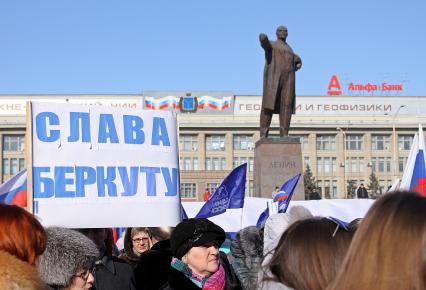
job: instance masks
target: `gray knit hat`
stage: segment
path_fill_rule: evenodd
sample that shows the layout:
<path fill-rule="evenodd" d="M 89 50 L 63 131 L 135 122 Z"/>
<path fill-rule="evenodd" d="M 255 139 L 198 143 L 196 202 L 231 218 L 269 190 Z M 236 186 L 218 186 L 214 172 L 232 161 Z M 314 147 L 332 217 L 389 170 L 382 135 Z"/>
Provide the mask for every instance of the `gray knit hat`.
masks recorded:
<path fill-rule="evenodd" d="M 92 266 L 99 253 L 94 243 L 88 238 L 82 234 L 76 231 L 64 228 L 54 227 L 46 228 L 47 238 L 47 246 L 45 251 L 39 258 L 37 267 L 41 277 L 47 285 L 62 286 L 68 286 L 73 276 L 79 268 L 90 269 Z"/>

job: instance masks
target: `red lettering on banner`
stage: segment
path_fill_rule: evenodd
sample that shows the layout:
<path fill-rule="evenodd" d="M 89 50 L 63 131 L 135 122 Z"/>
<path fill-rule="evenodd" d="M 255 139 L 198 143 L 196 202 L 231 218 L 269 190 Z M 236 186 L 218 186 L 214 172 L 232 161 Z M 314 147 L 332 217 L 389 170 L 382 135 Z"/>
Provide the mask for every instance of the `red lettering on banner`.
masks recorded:
<path fill-rule="evenodd" d="M 328 94 L 331 95 L 342 95 L 341 86 L 336 75 L 333 75 L 330 81 L 328 88 Z"/>

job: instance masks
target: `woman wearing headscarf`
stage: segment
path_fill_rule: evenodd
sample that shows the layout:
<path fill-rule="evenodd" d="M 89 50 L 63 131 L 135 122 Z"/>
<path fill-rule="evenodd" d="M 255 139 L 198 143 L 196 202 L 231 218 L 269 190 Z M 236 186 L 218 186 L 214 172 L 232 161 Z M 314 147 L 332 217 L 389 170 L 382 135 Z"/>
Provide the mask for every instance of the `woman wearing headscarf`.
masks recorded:
<path fill-rule="evenodd" d="M 118 257 L 125 261 L 134 268 L 137 264 L 139 260 L 140 255 L 145 252 L 149 250 L 152 246 L 152 242 L 150 233 L 148 228 L 140 227 L 135 227 L 131 228 L 127 228 L 125 232 L 124 241 L 124 253 Z"/>
<path fill-rule="evenodd" d="M 239 281 L 228 261 L 225 254 L 220 252 L 219 248 L 225 240 L 225 233 L 223 229 L 207 219 L 193 219 L 185 220 L 178 224 L 172 234 L 170 242 L 173 255 L 167 283 L 162 289 L 183 290 L 194 290 L 201 289 L 205 290 L 242 289 Z"/>

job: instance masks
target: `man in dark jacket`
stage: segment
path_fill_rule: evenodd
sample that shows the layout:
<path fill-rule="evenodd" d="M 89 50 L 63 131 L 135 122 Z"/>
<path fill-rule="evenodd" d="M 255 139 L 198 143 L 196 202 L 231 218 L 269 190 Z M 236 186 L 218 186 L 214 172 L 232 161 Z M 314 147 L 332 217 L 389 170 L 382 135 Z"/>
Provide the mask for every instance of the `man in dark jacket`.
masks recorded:
<path fill-rule="evenodd" d="M 105 244 L 107 237 L 107 229 L 98 228 L 100 229 L 78 229 L 81 232 L 94 242 L 100 251 L 101 255 L 95 263 L 95 286 L 91 289 L 100 290 L 135 290 L 135 281 L 132 267 L 122 260 L 112 255 L 106 251 L 107 247 Z"/>
<path fill-rule="evenodd" d="M 360 199 L 364 199 L 368 198 L 368 193 L 366 189 L 362 183 L 361 183 L 359 188 L 357 190 L 357 197 Z"/>

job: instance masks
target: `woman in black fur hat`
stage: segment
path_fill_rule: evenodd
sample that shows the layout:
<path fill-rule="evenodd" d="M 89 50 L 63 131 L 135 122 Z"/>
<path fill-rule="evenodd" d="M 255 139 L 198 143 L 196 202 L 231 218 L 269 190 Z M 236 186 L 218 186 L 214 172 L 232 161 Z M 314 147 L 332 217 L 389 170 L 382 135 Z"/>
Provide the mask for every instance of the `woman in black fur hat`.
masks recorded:
<path fill-rule="evenodd" d="M 225 233 L 223 229 L 207 219 L 187 219 L 178 224 L 172 233 L 170 242 L 173 256 L 169 273 L 168 283 L 161 289 L 174 290 L 193 290 L 201 289 L 205 290 L 242 289 L 238 280 L 224 253 L 221 253 L 218 249 L 225 239 Z"/>

